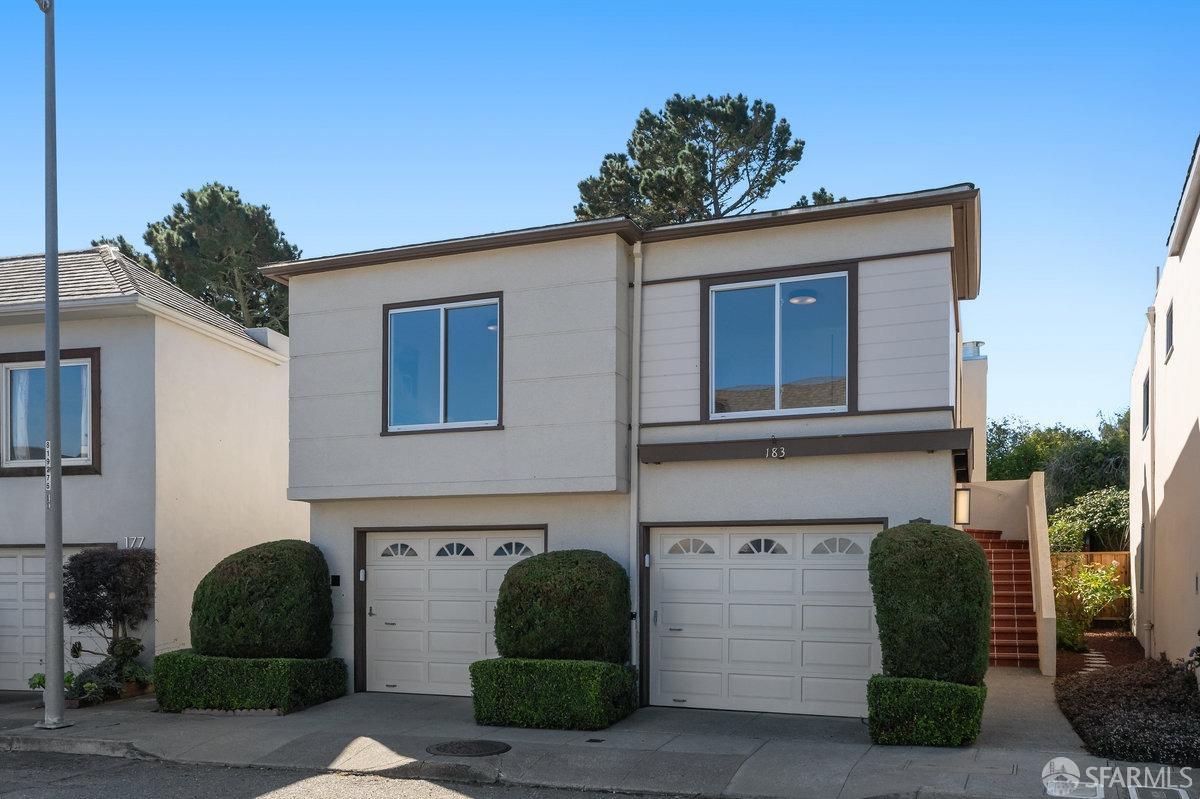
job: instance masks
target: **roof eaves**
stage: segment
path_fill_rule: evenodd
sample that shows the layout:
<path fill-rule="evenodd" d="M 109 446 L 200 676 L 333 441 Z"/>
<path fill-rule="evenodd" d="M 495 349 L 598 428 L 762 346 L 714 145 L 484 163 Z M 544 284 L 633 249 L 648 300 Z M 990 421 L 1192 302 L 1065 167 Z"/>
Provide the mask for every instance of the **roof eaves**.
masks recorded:
<path fill-rule="evenodd" d="M 577 238 L 611 234 L 619 235 L 627 244 L 638 241 L 644 231 L 628 217 L 618 216 L 594 220 L 579 221 L 393 247 L 362 251 L 270 264 L 259 269 L 265 276 L 285 284 L 290 276 L 310 273 L 450 255 L 455 255 L 485 250 L 569 240 Z"/>
<path fill-rule="evenodd" d="M 1196 171 L 1197 161 L 1200 156 L 1200 135 L 1198 135 L 1193 148 L 1193 152 L 1169 233 L 1167 238 L 1168 256 L 1175 256 L 1183 251 L 1185 232 L 1200 206 L 1200 175 Z"/>

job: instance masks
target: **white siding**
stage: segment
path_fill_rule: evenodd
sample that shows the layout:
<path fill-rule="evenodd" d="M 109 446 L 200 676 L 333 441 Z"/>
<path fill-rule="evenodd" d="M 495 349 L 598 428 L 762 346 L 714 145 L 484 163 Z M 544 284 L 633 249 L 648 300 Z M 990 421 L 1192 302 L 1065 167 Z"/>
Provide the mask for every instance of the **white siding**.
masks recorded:
<path fill-rule="evenodd" d="M 859 320 L 858 407 L 862 410 L 900 410 L 909 408 L 944 407 L 953 404 L 951 369 L 956 362 L 950 256 L 947 252 L 927 255 L 863 261 L 859 264 Z M 642 419 L 644 423 L 698 421 L 701 417 L 701 293 L 699 280 L 646 285 L 643 296 L 643 326 Z"/>
<path fill-rule="evenodd" d="M 860 410 L 884 410 L 951 405 L 951 365 L 954 361 L 953 338 L 946 332 L 953 329 L 953 307 L 950 257 L 947 252 L 927 255 L 859 262 L 859 357 L 858 406 Z"/>
<path fill-rule="evenodd" d="M 698 281 L 646 285 L 643 292 L 642 377 L 641 387 L 642 419 L 644 423 L 700 419 L 700 285 Z"/>
<path fill-rule="evenodd" d="M 615 235 L 301 276 L 291 280 L 291 498 L 305 500 L 413 496 L 608 491 L 627 488 L 628 363 L 628 248 Z M 487 292 L 503 292 L 503 429 L 381 437 L 382 380 L 382 308 L 385 303 L 419 301 Z"/>

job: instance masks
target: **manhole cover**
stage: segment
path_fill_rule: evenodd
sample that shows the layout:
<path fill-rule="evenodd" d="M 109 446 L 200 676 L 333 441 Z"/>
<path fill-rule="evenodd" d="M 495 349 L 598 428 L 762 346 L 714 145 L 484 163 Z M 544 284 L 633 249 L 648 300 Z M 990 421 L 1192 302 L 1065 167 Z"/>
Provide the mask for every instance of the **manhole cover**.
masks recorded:
<path fill-rule="evenodd" d="M 510 750 L 511 746 L 504 742 L 488 740 L 460 740 L 444 742 L 429 746 L 426 751 L 430 754 L 448 756 L 471 757 L 481 757 L 501 754 Z"/>

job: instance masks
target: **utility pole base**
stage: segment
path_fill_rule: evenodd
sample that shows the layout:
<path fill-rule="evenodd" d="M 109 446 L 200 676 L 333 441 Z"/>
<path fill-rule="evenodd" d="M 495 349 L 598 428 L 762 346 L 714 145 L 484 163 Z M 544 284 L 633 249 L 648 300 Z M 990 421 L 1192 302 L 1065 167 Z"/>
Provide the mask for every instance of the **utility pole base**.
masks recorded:
<path fill-rule="evenodd" d="M 39 729 L 54 730 L 61 729 L 75 725 L 73 721 L 62 720 L 54 722 L 43 721 L 36 722 L 34 726 Z"/>

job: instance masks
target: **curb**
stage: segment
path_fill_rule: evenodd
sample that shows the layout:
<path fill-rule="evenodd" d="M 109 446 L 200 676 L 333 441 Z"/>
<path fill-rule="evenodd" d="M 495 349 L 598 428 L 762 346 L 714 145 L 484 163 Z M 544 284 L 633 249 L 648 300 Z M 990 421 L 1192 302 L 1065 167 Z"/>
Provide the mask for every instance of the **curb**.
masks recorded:
<path fill-rule="evenodd" d="M 0 739 L 0 751 L 11 752 L 35 752 L 99 756 L 151 761 L 159 758 L 138 748 L 131 742 L 79 737 L 75 738 L 66 737 L 60 738 L 43 737 L 31 735 L 2 735 Z"/>

